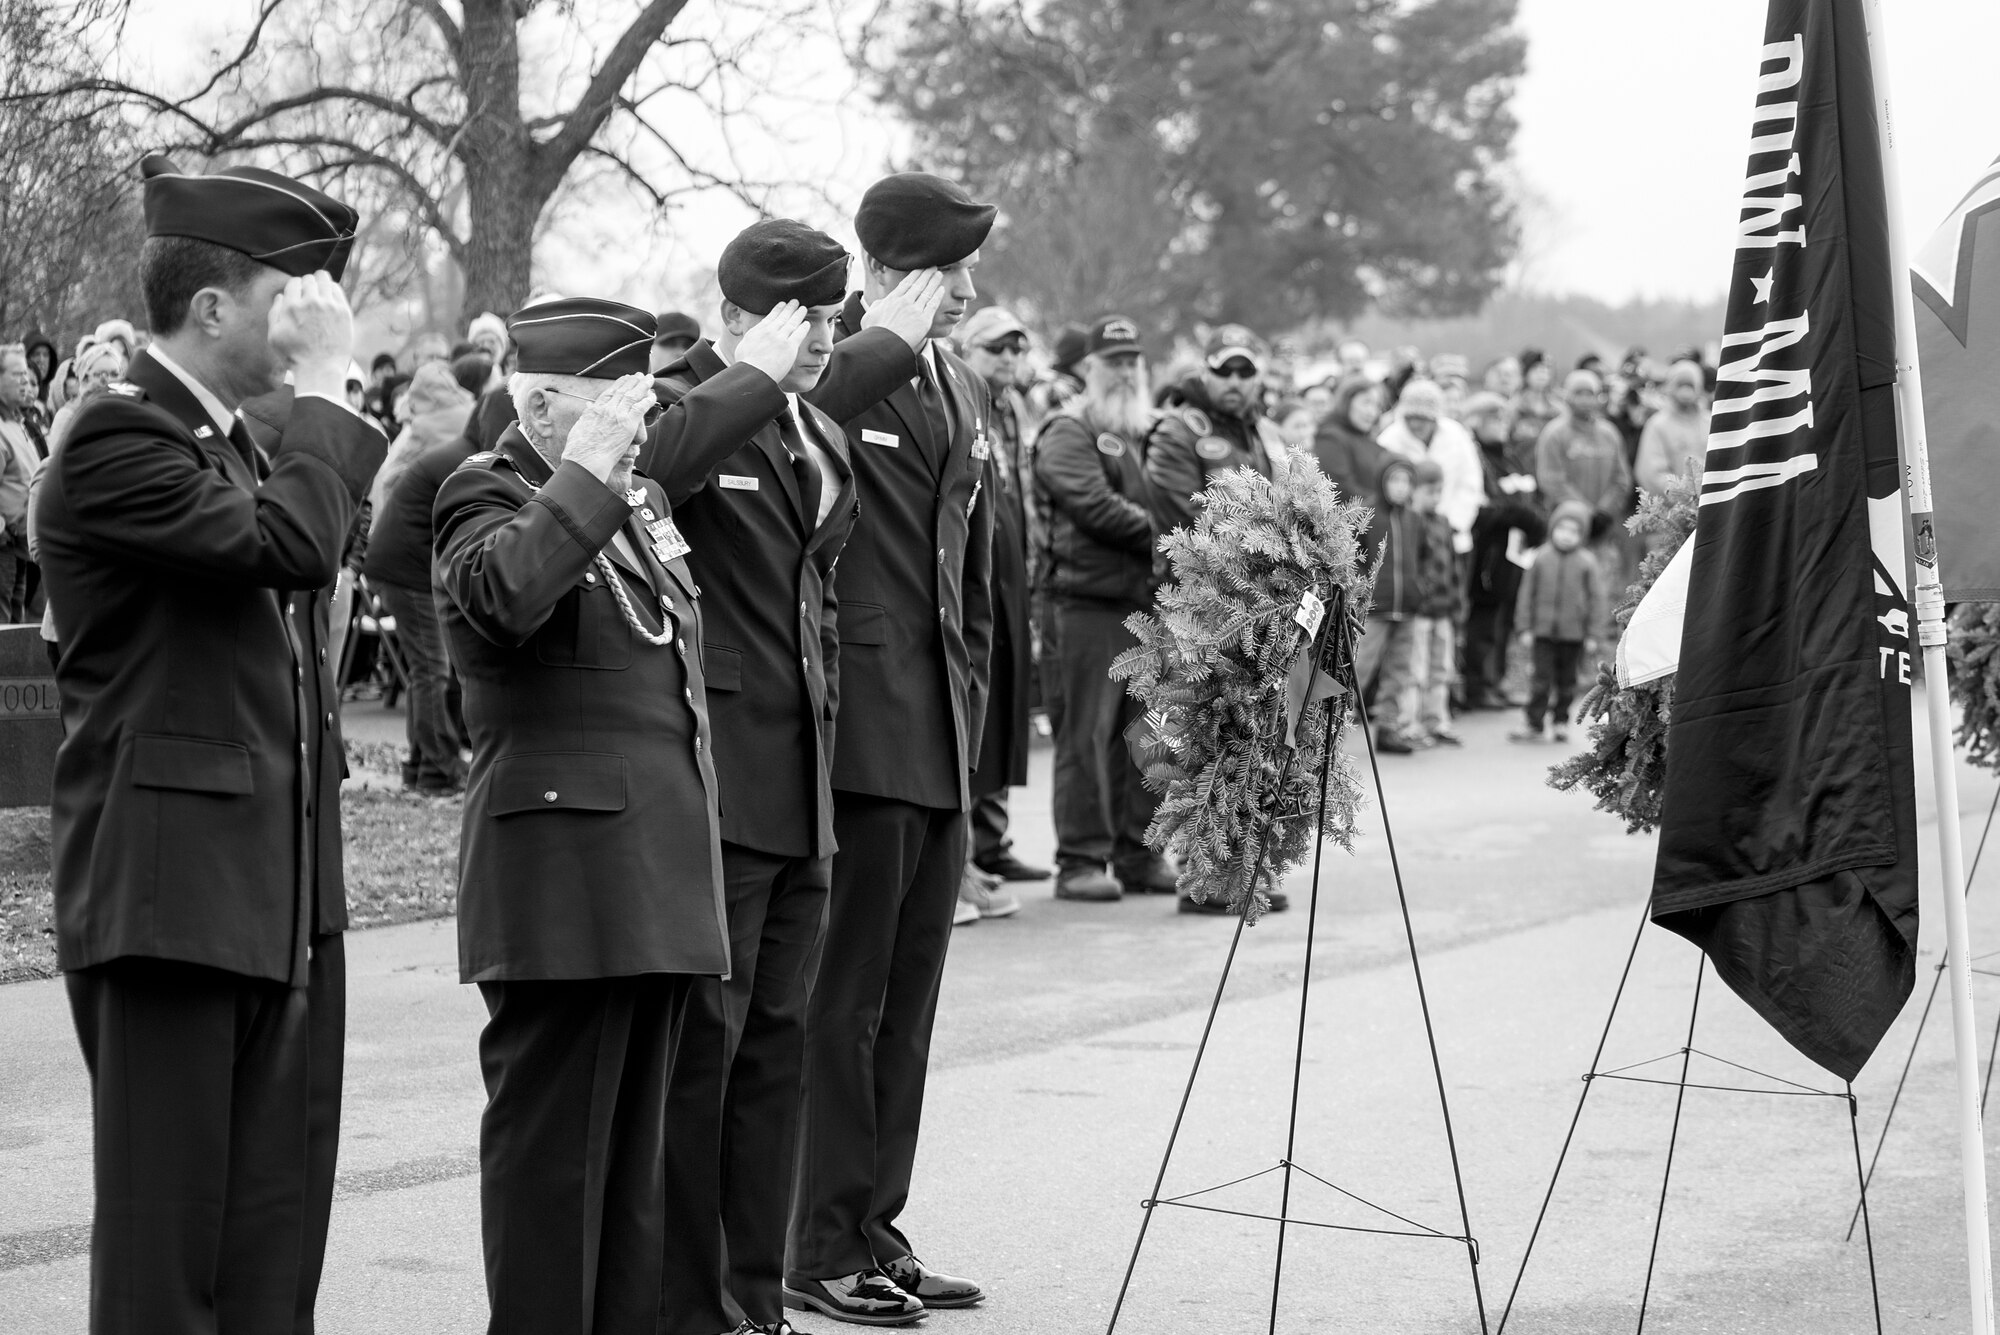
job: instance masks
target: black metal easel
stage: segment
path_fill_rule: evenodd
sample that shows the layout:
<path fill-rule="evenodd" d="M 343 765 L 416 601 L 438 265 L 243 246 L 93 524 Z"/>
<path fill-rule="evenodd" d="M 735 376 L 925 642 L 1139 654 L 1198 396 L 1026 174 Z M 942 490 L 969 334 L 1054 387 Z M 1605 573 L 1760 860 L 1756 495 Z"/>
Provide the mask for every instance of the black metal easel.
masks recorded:
<path fill-rule="evenodd" d="M 1306 693 L 1309 702 L 1320 677 L 1322 657 L 1331 636 L 1340 675 L 1345 678 L 1359 716 L 1384 827 L 1450 1156 L 1462 1230 L 1458 1235 L 1430 1227 L 1340 1187 L 1297 1162 L 1297 1127 L 1324 844 L 1324 811 L 1336 743 L 1339 699 L 1326 701 L 1315 845 L 1285 1153 L 1274 1165 L 1220 1184 L 1168 1198 L 1160 1195 L 1238 950 L 1273 817 L 1267 815 L 1249 866 L 1248 888 L 1150 1195 L 1141 1202 L 1144 1213 L 1106 1333 L 1115 1333 L 1156 1207 L 1173 1206 L 1277 1223 L 1278 1235 L 1272 1283 L 1269 1330 L 1276 1335 L 1287 1237 L 1290 1226 L 1456 1242 L 1465 1246 L 1481 1335 L 1489 1334 L 1479 1270 L 1479 1246 L 1471 1230 L 1463 1179 L 1430 1009 L 1373 740 L 1353 662 L 1353 633 L 1342 589 L 1336 589 L 1317 634 L 1308 637 L 1312 661 Z M 1368 1228 L 1293 1217 L 1290 1210 L 1294 1175 L 1299 1173 L 1405 1227 Z M 1281 1203 L 1277 1215 L 1218 1207 L 1196 1199 L 1273 1173 L 1282 1173 Z M 1277 692 L 1273 744 L 1282 745 L 1286 700 L 1282 681 Z M 1286 746 L 1275 789 L 1281 792 L 1296 760 L 1297 749 Z"/>
<path fill-rule="evenodd" d="M 1760 1071 L 1693 1046 L 1707 960 L 1703 954 L 1697 966 L 1685 1040 L 1680 1048 L 1660 1056 L 1608 1070 L 1601 1069 L 1604 1052 L 1650 916 L 1650 897 L 1636 932 L 1578 1100 L 1495 1334 L 1504 1334 L 1593 1086 L 1600 1080 L 1615 1080 L 1674 1088 L 1675 1102 L 1634 1334 L 1643 1335 L 1687 1092 L 1691 1089 L 1766 1096 L 1845 1099 L 1860 1200 L 1857 1209 L 1867 1247 L 1868 1272 L 1876 1335 L 1883 1331 L 1877 1269 L 1867 1208 L 1867 1177 L 1863 1170 L 1858 1124 L 1858 1104 L 1849 1082 L 1839 1091 L 1820 1089 Z M 1689 1080 L 1692 1061 L 1695 1056 L 1786 1088 L 1763 1088 Z M 1679 1057 L 1679 1074 L 1672 1080 L 1637 1073 Z"/>

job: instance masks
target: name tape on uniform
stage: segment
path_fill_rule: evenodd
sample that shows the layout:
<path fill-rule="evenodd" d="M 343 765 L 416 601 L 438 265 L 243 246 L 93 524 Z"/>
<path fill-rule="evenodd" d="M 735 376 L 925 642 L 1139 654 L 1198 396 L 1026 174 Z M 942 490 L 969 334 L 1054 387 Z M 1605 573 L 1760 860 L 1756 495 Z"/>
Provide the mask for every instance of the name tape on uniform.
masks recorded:
<path fill-rule="evenodd" d="M 864 428 L 860 433 L 862 442 L 894 448 L 899 448 L 899 439 L 895 434 L 872 429 Z"/>
<path fill-rule="evenodd" d="M 718 475 L 718 485 L 725 489 L 752 491 L 759 490 L 759 479 L 752 476 Z"/>

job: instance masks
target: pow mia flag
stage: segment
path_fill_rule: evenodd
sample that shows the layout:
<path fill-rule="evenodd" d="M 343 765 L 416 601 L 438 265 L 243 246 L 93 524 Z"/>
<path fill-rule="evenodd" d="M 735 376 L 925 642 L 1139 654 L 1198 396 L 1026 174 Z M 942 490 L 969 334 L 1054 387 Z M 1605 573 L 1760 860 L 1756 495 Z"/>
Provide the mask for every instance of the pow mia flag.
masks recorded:
<path fill-rule="evenodd" d="M 1667 764 L 1651 915 L 1705 950 L 1720 977 L 1803 1053 L 1845 1080 L 1856 1076 L 1911 992 L 1917 921 L 1917 871 L 1909 678 L 1911 651 L 1894 402 L 1894 328 L 1882 165 L 1861 0 L 1770 0 L 1711 432 L 1708 438 Z"/>

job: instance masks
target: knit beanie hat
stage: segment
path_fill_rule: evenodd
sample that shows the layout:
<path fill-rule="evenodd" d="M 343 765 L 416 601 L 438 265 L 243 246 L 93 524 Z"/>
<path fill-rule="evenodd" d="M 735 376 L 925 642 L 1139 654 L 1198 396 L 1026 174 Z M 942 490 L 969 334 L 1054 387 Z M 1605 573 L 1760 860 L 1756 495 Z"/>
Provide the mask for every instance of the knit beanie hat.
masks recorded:
<path fill-rule="evenodd" d="M 1442 485 L 1444 478 L 1444 472 L 1441 466 L 1431 459 L 1416 461 L 1412 474 L 1413 486 L 1420 487 L 1431 485 Z"/>
<path fill-rule="evenodd" d="M 1579 528 L 1582 535 L 1588 535 L 1593 513 L 1591 507 L 1579 500 L 1571 499 L 1560 503 L 1555 509 L 1551 517 L 1550 526 L 1552 531 L 1556 525 L 1566 521 L 1575 523 Z"/>

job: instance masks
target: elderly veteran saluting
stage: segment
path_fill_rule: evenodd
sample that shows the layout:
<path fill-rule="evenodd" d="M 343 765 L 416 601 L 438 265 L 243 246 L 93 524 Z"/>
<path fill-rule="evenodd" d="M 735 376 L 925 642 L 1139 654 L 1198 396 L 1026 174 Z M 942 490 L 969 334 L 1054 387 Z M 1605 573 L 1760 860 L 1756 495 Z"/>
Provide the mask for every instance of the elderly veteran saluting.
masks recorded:
<path fill-rule="evenodd" d="M 310 187 L 253 167 L 194 177 L 155 155 L 142 164 L 147 235 L 138 258 L 154 341 L 120 381 L 82 405 L 40 488 L 36 528 L 62 652 L 56 672 L 67 733 L 56 762 L 52 822 L 58 953 L 94 1094 L 96 1195 L 91 1264 L 91 1331 L 236 1333 L 311 1330 L 330 1209 L 338 1130 L 344 1020 L 344 906 L 338 808 L 342 750 L 326 642 L 326 599 L 355 510 L 387 448 L 380 432 L 343 402 L 353 324 L 338 282 L 353 240 L 356 212 Z M 256 448 L 235 409 L 245 399 L 278 391 L 289 369 L 294 387 L 270 456 Z"/>
<path fill-rule="evenodd" d="M 797 396 L 817 384 L 832 349 L 831 323 L 846 296 L 847 254 L 833 239 L 801 223 L 779 219 L 751 224 L 724 249 L 718 266 L 721 330 L 661 370 L 657 393 L 677 405 L 756 364 L 771 378 L 740 392 L 760 402 L 766 419 L 749 431 L 692 438 L 680 449 L 642 451 L 641 468 L 661 482 L 692 550 L 687 559 L 703 590 L 704 656 L 722 807 L 722 866 L 732 945 L 732 975 L 694 983 L 683 1024 L 667 1113 L 667 1193 L 679 1209 L 659 1335 L 712 1335 L 733 1330 L 785 1330 L 781 1285 L 797 1132 L 808 986 L 824 920 L 834 835 L 831 771 L 839 673 L 833 572 L 858 511 L 847 442 L 837 424 Z M 869 332 L 908 359 L 909 348 L 891 331 Z"/>
<path fill-rule="evenodd" d="M 864 255 L 864 287 L 840 312 L 829 370 L 807 398 L 848 430 L 862 507 L 838 573 L 841 695 L 833 776 L 836 839 L 828 927 L 808 1021 L 806 1094 L 785 1286 L 786 1304 L 865 1324 L 907 1324 L 931 1307 L 969 1306 L 984 1297 L 979 1285 L 927 1269 L 896 1224 L 911 1186 L 936 1004 L 964 865 L 970 775 L 977 763 L 993 623 L 990 576 L 994 508 L 990 403 L 985 383 L 942 344 L 976 295 L 971 274 L 996 212 L 939 177 L 905 172 L 876 182 L 864 195 L 855 222 Z M 935 312 L 914 340 L 918 356 L 896 350 L 900 374 L 885 391 L 868 330 L 910 304 Z"/>
<path fill-rule="evenodd" d="M 569 299 L 530 306 L 509 321 L 521 368 L 508 384 L 518 415 L 493 451 L 472 456 L 442 484 L 436 504 L 436 579 L 450 652 L 463 677 L 465 714 L 473 747 L 460 860 L 460 976 L 479 985 L 490 1016 L 479 1045 L 488 1102 L 481 1126 L 482 1213 L 492 1330 L 551 1334 L 652 1329 L 659 1309 L 667 1214 L 662 1178 L 663 1114 L 676 1030 L 691 978 L 729 972 L 714 772 L 702 674 L 698 592 L 661 488 L 632 471 L 648 417 L 659 411 L 646 365 L 655 330 L 652 314 L 605 300 Z"/>

